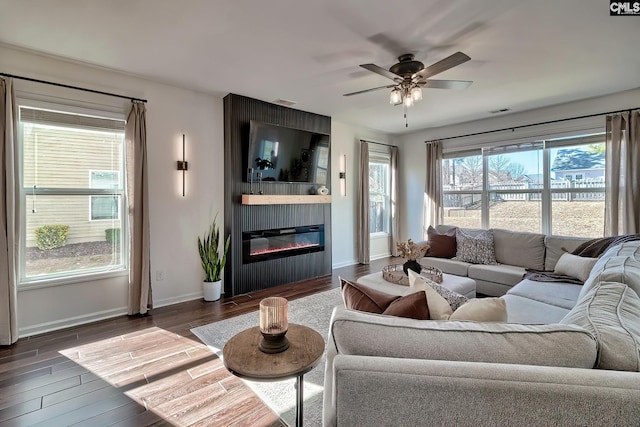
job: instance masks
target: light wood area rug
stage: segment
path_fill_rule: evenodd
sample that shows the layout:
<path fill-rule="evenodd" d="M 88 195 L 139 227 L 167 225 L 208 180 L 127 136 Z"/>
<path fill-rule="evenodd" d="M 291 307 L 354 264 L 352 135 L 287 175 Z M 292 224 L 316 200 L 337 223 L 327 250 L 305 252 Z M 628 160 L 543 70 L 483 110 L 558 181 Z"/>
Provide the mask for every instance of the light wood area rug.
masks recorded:
<path fill-rule="evenodd" d="M 334 289 L 288 302 L 289 322 L 307 326 L 319 332 L 326 339 L 328 333 L 330 317 L 334 306 L 343 304 L 339 288 Z M 222 350 L 226 342 L 237 333 L 259 324 L 259 316 L 258 311 L 246 314 L 191 329 L 193 333 L 214 352 L 222 358 Z M 268 405 L 281 416 L 282 420 L 291 426 L 295 425 L 295 405 L 296 401 L 295 386 L 295 379 L 275 382 L 261 382 L 245 381 L 248 386 Z M 304 426 L 321 426 L 322 414 L 322 402 L 325 364 L 324 354 L 321 361 L 312 371 L 304 375 Z"/>

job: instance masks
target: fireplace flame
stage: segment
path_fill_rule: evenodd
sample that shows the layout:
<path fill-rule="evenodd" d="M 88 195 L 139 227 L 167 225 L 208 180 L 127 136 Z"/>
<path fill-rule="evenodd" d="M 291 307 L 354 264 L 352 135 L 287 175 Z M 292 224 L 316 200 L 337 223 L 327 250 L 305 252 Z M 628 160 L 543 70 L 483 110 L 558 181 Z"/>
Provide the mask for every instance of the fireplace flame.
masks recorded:
<path fill-rule="evenodd" d="M 321 246 L 317 243 L 294 243 L 284 246 L 273 248 L 259 249 L 251 251 L 250 254 L 252 256 L 265 254 L 282 252 L 290 250 L 306 248 L 312 247 L 316 247 Z"/>

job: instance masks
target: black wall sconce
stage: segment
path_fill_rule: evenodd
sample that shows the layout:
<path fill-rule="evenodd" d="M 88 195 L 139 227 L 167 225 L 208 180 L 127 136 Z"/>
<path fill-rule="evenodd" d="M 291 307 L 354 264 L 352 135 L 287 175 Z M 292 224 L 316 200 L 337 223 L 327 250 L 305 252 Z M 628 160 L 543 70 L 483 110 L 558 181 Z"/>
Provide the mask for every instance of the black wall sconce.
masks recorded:
<path fill-rule="evenodd" d="M 339 178 L 340 188 L 340 192 L 343 197 L 347 195 L 346 172 L 347 162 L 347 158 L 346 154 L 342 154 L 340 157 L 339 168 L 340 166 Z"/>
<path fill-rule="evenodd" d="M 182 195 L 184 198 L 185 194 L 185 174 L 188 169 L 188 163 L 185 159 L 185 134 L 183 134 L 182 137 L 182 160 L 178 160 L 177 163 L 177 169 L 178 171 L 182 171 Z"/>

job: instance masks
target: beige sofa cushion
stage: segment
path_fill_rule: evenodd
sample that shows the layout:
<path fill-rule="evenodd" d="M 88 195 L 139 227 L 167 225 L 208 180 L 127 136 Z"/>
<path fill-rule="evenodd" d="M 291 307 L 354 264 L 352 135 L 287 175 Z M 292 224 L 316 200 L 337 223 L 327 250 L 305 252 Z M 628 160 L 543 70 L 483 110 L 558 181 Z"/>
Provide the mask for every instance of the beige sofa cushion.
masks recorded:
<path fill-rule="evenodd" d="M 512 286 L 520 282 L 526 270 L 522 267 L 507 265 L 498 265 L 469 265 L 467 274 L 469 278 L 498 283 L 510 286 Z"/>
<path fill-rule="evenodd" d="M 574 307 L 582 289 L 582 285 L 558 282 L 543 282 L 524 279 L 506 293 L 510 295 L 515 295 L 569 310 Z"/>
<path fill-rule="evenodd" d="M 563 319 L 569 311 L 568 309 L 555 306 L 520 296 L 511 294 L 507 294 L 500 297 L 505 301 L 507 312 L 507 322 L 511 323 L 530 324 L 543 324 L 556 323 Z"/>
<path fill-rule="evenodd" d="M 598 355 L 596 368 L 625 371 L 640 371 L 640 297 L 625 284 L 612 282 L 601 282 L 586 293 L 560 323 L 577 325 L 591 332 L 596 338 L 598 342 Z"/>
<path fill-rule="evenodd" d="M 592 368 L 596 359 L 596 342 L 592 335 L 582 328 L 572 325 L 526 325 L 502 323 L 479 323 L 475 322 L 418 320 L 385 316 L 348 310 L 342 307 L 335 307 L 333 314 L 330 333 L 338 353 L 355 355 L 476 362 L 523 364 Z"/>
<path fill-rule="evenodd" d="M 577 248 L 581 244 L 591 239 L 586 238 L 572 237 L 552 235 L 545 236 L 545 256 L 544 269 L 548 271 L 553 271 L 557 262 L 563 253 L 567 252 L 571 252 Z"/>
<path fill-rule="evenodd" d="M 544 269 L 545 263 L 545 253 L 544 234 L 524 232 L 519 232 L 501 229 L 492 229 L 494 237 L 494 241 L 496 260 L 498 263 L 540 270 Z"/>
<path fill-rule="evenodd" d="M 440 269 L 444 273 L 452 274 L 454 275 L 466 277 L 468 274 L 468 267 L 473 264 L 465 262 L 455 260 L 451 259 L 431 257 L 424 257 L 420 259 L 420 263 L 426 266 L 431 266 Z"/>
<path fill-rule="evenodd" d="M 591 288 L 601 282 L 616 282 L 626 284 L 638 294 L 640 294 L 640 241 L 634 241 L 615 246 L 606 251 L 598 261 L 597 261 L 583 287 L 580 298 L 584 296 Z"/>

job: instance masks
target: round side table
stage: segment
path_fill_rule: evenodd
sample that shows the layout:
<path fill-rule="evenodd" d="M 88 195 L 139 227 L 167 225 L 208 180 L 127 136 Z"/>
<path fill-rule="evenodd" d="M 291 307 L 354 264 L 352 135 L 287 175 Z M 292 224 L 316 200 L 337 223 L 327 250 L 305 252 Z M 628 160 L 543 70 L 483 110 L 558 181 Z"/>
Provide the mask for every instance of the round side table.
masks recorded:
<path fill-rule="evenodd" d="M 242 331 L 230 339 L 223 348 L 223 363 L 230 372 L 238 377 L 256 381 L 275 381 L 293 377 L 296 377 L 296 426 L 302 426 L 303 418 L 303 376 L 318 364 L 324 351 L 325 344 L 322 336 L 314 330 L 303 325 L 289 324 L 286 336 L 290 343 L 289 348 L 283 352 L 274 354 L 266 354 L 259 350 L 258 345 L 262 337 L 258 326 Z"/>

